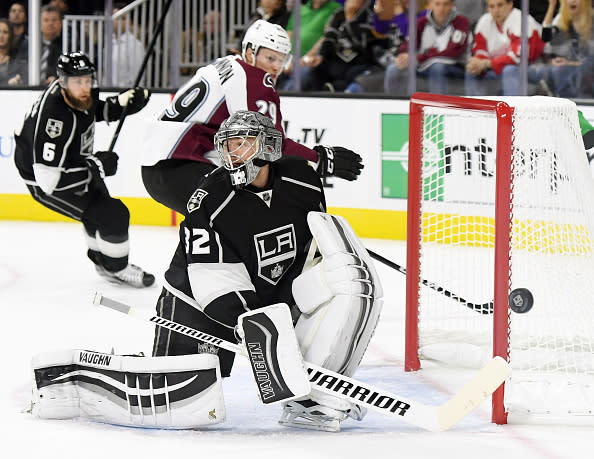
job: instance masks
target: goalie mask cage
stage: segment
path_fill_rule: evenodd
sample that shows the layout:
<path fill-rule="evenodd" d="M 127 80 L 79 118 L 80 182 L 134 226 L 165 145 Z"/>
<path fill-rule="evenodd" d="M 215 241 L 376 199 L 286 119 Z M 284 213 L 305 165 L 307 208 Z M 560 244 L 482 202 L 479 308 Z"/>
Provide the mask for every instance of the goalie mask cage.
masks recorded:
<path fill-rule="evenodd" d="M 405 366 L 407 371 L 419 370 L 421 359 L 439 360 L 449 366 L 480 367 L 495 355 L 508 359 L 513 369 L 511 378 L 494 393 L 492 421 L 500 424 L 512 421 L 575 419 L 593 421 L 594 406 L 594 205 L 594 186 L 581 135 L 576 106 L 569 100 L 543 97 L 520 97 L 486 100 L 415 93 L 410 104 Z M 535 303 L 530 311 L 521 315 L 508 309 L 508 293 L 519 286 L 531 290 Z M 431 282 L 474 304 L 483 305 L 479 312 L 461 301 L 422 285 Z"/>

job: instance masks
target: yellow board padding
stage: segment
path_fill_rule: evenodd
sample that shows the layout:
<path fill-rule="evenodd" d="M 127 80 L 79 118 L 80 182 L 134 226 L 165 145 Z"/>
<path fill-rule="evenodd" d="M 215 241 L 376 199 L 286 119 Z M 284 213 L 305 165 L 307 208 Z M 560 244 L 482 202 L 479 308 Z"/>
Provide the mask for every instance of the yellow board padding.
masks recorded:
<path fill-rule="evenodd" d="M 593 243 L 587 227 L 582 224 L 561 223 L 549 221 L 527 220 L 514 219 L 511 243 L 512 248 L 542 253 L 577 255 L 591 255 Z M 495 239 L 495 221 L 492 217 L 433 213 L 424 213 L 422 219 L 423 242 L 430 243 L 450 244 L 459 246 L 493 248 Z"/>
<path fill-rule="evenodd" d="M 29 221 L 72 222 L 73 220 L 49 209 L 40 204 L 29 195 L 17 194 L 0 194 L 0 220 L 24 220 Z M 131 224 L 148 225 L 172 225 L 172 214 L 171 210 L 151 199 L 147 198 L 126 197 L 121 199 L 130 210 L 131 218 Z"/>
<path fill-rule="evenodd" d="M 351 224 L 358 237 L 406 240 L 406 211 L 400 211 L 346 208 L 330 207 L 327 212 L 344 217 Z M 30 195 L 18 194 L 0 194 L 0 220 L 10 220 L 72 222 L 73 220 L 63 216 L 46 208 L 34 200 Z M 167 226 L 176 225 L 182 221 L 183 216 L 173 212 L 150 198 L 137 198 L 125 197 L 120 199 L 129 207 L 131 218 L 131 224 Z"/>
<path fill-rule="evenodd" d="M 371 209 L 328 207 L 328 213 L 342 216 L 348 221 L 357 235 L 363 238 L 370 238 L 400 240 L 406 240 L 406 212 L 402 211 Z"/>

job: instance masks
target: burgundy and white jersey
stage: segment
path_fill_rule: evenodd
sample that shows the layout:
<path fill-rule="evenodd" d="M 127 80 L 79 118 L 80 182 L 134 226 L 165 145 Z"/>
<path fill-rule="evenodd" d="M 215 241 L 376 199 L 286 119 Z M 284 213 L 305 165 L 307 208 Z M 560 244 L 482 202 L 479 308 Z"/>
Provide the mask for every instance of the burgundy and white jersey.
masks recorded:
<path fill-rule="evenodd" d="M 422 71 L 427 69 L 433 64 L 438 62 L 446 64 L 456 64 L 465 65 L 469 51 L 469 45 L 470 27 L 468 19 L 453 10 L 449 17 L 443 25 L 440 25 L 435 22 L 430 11 L 424 16 L 417 20 L 417 54 L 418 70 Z"/>
<path fill-rule="evenodd" d="M 238 110 L 247 110 L 259 112 L 271 118 L 280 132 L 284 134 L 279 96 L 274 86 L 273 77 L 259 68 L 249 65 L 237 56 L 227 56 L 218 59 L 213 63 L 199 69 L 193 77 L 177 91 L 171 103 L 159 117 L 158 121 L 151 122 L 146 129 L 143 165 L 152 165 L 161 160 L 168 159 L 181 159 L 208 162 L 217 162 L 213 139 L 223 121 Z M 312 162 L 318 162 L 317 152 L 284 137 L 283 154 L 288 155 L 300 156 Z"/>
<path fill-rule="evenodd" d="M 491 59 L 493 70 L 499 75 L 506 65 L 518 65 L 520 61 L 521 41 L 521 10 L 514 8 L 504 22 L 502 27 L 498 26 L 491 15 L 487 13 L 480 18 L 475 28 L 474 46 L 471 53 L 476 57 Z M 528 28 L 529 62 L 532 62 L 540 57 L 545 46 L 540 36 L 540 26 L 533 17 L 528 16 Z"/>

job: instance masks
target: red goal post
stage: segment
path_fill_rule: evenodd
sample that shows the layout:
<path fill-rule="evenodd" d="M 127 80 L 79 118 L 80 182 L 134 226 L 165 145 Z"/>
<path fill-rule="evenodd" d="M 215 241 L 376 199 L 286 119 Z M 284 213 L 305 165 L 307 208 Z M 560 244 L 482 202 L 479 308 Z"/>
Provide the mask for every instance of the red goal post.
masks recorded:
<path fill-rule="evenodd" d="M 492 421 L 500 424 L 508 422 L 508 413 L 517 413 L 518 419 L 529 415 L 586 414 L 594 418 L 594 319 L 589 312 L 594 306 L 587 298 L 594 275 L 594 212 L 590 210 L 594 187 L 582 142 L 575 103 L 562 99 L 517 97 L 493 100 L 415 93 L 410 100 L 408 179 L 406 318 L 405 370 L 419 370 L 423 359 L 437 360 L 451 366 L 481 366 L 486 357 L 501 356 L 512 364 L 513 376 L 492 395 Z M 508 307 L 508 294 L 516 287 L 528 287 L 535 295 L 534 309 L 526 314 L 512 313 Z M 458 299 L 453 299 L 423 286 L 428 281 L 476 304 L 492 303 L 493 311 L 473 311 Z M 578 393 L 586 393 L 586 401 L 579 399 Z M 547 392 L 549 386 L 554 386 L 554 396 Z M 570 273 L 577 269 L 583 276 Z"/>

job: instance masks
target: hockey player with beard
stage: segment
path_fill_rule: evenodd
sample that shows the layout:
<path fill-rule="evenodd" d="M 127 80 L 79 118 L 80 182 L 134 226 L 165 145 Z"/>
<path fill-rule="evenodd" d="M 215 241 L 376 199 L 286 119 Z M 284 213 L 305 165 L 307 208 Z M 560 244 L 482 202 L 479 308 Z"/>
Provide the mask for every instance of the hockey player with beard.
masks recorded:
<path fill-rule="evenodd" d="M 190 211 L 186 207 L 188 200 L 205 175 L 213 170 L 219 162 L 214 146 L 213 138 L 222 122 L 232 114 L 239 110 L 257 111 L 271 118 L 277 130 L 283 133 L 282 116 L 279 96 L 275 88 L 276 79 L 290 60 L 291 43 L 287 33 L 282 27 L 258 19 L 247 31 L 242 43 L 242 56 L 226 56 L 198 70 L 192 79 L 179 89 L 171 103 L 159 117 L 158 121 L 150 122 L 146 130 L 142 172 L 143 182 L 149 194 L 160 203 L 185 215 Z M 312 149 L 287 138 L 283 134 L 282 155 L 299 156 L 315 164 L 319 176 L 333 176 L 355 181 L 363 168 L 361 156 L 351 150 L 341 147 L 316 146 Z"/>
<path fill-rule="evenodd" d="M 282 155 L 283 137 L 270 118 L 256 112 L 239 110 L 222 123 L 214 139 L 214 146 L 223 166 L 210 173 L 194 191 L 186 206 L 187 216 L 180 226 L 180 241 L 165 277 L 164 287 L 156 306 L 158 316 L 230 341 L 234 340 L 239 315 L 275 303 L 286 303 L 292 307 L 296 333 L 304 359 L 346 375 L 352 375 L 360 363 L 379 317 L 382 291 L 370 257 L 344 219 L 324 213 L 326 204 L 320 177 L 303 158 Z M 336 431 L 347 417 L 360 420 L 365 413 L 360 407 L 313 389 L 307 397 L 286 403 L 280 423 L 287 426 Z M 222 376 L 230 376 L 234 355 L 183 335 L 156 326 L 152 356 L 170 356 L 213 352 L 219 355 Z"/>
<path fill-rule="evenodd" d="M 129 245 L 128 235 L 129 221 L 129 211 L 121 201 L 110 196 L 103 179 L 116 173 L 118 157 L 114 151 L 93 151 L 95 121 L 114 121 L 119 119 L 124 107 L 128 105 L 128 114 L 133 114 L 141 110 L 147 103 L 150 96 L 148 90 L 141 88 L 130 89 L 118 95 L 100 101 L 95 74 L 95 67 L 85 54 L 77 52 L 60 55 L 57 65 L 58 78 L 42 94 L 27 114 L 20 132 L 15 134 L 15 162 L 20 174 L 33 198 L 44 206 L 55 212 L 83 223 L 89 256 L 99 274 L 111 281 L 137 287 L 147 287 L 154 283 L 155 277 L 136 266 L 128 263 Z"/>

